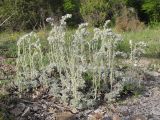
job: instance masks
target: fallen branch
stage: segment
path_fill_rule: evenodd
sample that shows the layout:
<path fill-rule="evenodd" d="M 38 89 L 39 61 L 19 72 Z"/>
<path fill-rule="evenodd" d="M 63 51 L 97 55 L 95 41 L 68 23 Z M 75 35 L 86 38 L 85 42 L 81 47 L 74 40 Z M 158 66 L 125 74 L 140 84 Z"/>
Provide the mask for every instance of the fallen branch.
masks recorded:
<path fill-rule="evenodd" d="M 12 14 L 0 24 L 0 27 L 13 16 L 15 13 Z"/>

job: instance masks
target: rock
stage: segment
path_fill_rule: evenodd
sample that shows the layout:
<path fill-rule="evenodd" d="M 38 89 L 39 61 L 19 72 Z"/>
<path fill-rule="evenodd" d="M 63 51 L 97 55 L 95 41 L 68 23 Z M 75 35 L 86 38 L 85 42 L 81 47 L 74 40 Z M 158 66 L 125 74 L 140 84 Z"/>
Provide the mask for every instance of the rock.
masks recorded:
<path fill-rule="evenodd" d="M 150 97 L 151 95 L 151 93 L 150 92 L 146 92 L 142 95 L 145 97 Z"/>
<path fill-rule="evenodd" d="M 12 115 L 13 114 L 15 116 L 19 116 L 21 113 L 22 115 L 22 113 L 24 110 L 26 106 L 24 105 L 26 104 L 20 103 L 15 107 L 15 108 L 10 111 Z"/>
<path fill-rule="evenodd" d="M 15 108 L 10 111 L 12 115 L 13 114 L 15 116 L 19 116 L 22 112 L 20 109 L 16 108 Z"/>
<path fill-rule="evenodd" d="M 155 106 L 153 109 L 152 107 L 151 113 L 154 115 L 160 116 L 160 105 Z"/>
<path fill-rule="evenodd" d="M 26 106 L 25 105 L 24 103 L 20 103 L 17 105 L 17 109 L 18 107 L 22 112 L 24 110 Z"/>
<path fill-rule="evenodd" d="M 112 120 L 110 116 L 109 117 L 108 113 L 105 113 L 103 117 L 103 120 Z"/>
<path fill-rule="evenodd" d="M 47 105 L 46 104 L 42 104 L 43 109 L 47 109 Z"/>
<path fill-rule="evenodd" d="M 88 120 L 102 120 L 103 116 L 99 114 L 95 114 L 94 116 L 90 116 L 89 115 Z"/>
<path fill-rule="evenodd" d="M 117 109 L 116 108 L 112 103 L 109 107 L 110 110 L 115 113 L 116 111 L 117 113 Z"/>
<path fill-rule="evenodd" d="M 52 116 L 48 116 L 44 119 L 47 120 L 54 120 L 56 119 Z"/>
<path fill-rule="evenodd" d="M 103 107 L 102 109 L 101 107 L 97 109 L 88 115 L 88 119 L 91 120 L 102 120 L 104 117 L 104 112 Z"/>
<path fill-rule="evenodd" d="M 149 76 L 150 75 L 153 77 L 158 77 L 160 74 L 158 72 L 152 71 L 154 72 L 149 72 Z"/>
<path fill-rule="evenodd" d="M 131 117 L 131 120 L 147 120 L 145 116 L 141 115 L 135 115 Z"/>
<path fill-rule="evenodd" d="M 120 110 L 120 113 L 124 116 L 128 116 L 129 115 L 129 111 L 127 106 L 121 106 L 119 112 Z"/>
<path fill-rule="evenodd" d="M 75 108 L 74 108 L 70 111 L 73 111 L 71 112 L 75 114 L 78 113 L 78 110 Z"/>
<path fill-rule="evenodd" d="M 16 106 L 12 104 L 11 104 L 9 107 L 9 109 L 12 109 Z"/>
<path fill-rule="evenodd" d="M 39 110 L 40 108 L 36 105 L 35 104 L 32 108 L 33 111 L 35 112 Z"/>
<path fill-rule="evenodd" d="M 114 114 L 112 118 L 112 120 L 121 120 L 119 116 L 120 115 Z"/>
<path fill-rule="evenodd" d="M 18 117 L 20 118 L 16 118 L 19 120 L 26 120 L 26 118 Z"/>
<path fill-rule="evenodd" d="M 70 112 L 63 112 L 55 115 L 56 120 L 71 120 L 73 116 L 74 115 Z"/>

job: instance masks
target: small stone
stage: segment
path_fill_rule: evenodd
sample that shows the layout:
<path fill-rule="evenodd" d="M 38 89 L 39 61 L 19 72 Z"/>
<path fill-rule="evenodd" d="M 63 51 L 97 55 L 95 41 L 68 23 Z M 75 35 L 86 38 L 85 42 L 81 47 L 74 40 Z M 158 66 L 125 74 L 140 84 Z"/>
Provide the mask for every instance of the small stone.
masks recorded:
<path fill-rule="evenodd" d="M 103 115 L 99 113 L 95 113 L 91 115 L 88 115 L 88 120 L 102 120 L 103 116 Z"/>
<path fill-rule="evenodd" d="M 75 113 L 73 114 L 78 113 L 78 110 L 75 108 L 74 108 L 70 111 L 72 111 L 72 113 Z"/>
<path fill-rule="evenodd" d="M 127 106 L 122 106 L 120 109 L 121 114 L 124 116 L 128 116 L 129 115 L 129 111 Z"/>
<path fill-rule="evenodd" d="M 108 107 L 110 108 L 112 112 L 117 112 L 117 110 L 113 104 L 112 104 Z"/>
<path fill-rule="evenodd" d="M 19 118 L 17 119 L 19 120 L 24 120 L 26 119 L 21 117 Z"/>
<path fill-rule="evenodd" d="M 19 103 L 15 108 L 10 111 L 14 116 L 18 116 L 23 113 L 21 112 L 24 111 L 25 108 L 25 104 L 21 103 Z"/>
<path fill-rule="evenodd" d="M 15 107 L 15 105 L 11 104 L 9 107 L 9 109 L 11 109 Z"/>
<path fill-rule="evenodd" d="M 121 120 L 119 116 L 120 115 L 114 114 L 112 119 L 115 120 Z"/>
<path fill-rule="evenodd" d="M 97 109 L 93 112 L 97 113 L 101 113 L 104 112 L 100 109 Z"/>
<path fill-rule="evenodd" d="M 39 107 L 37 106 L 33 106 L 33 111 L 35 111 L 35 112 L 39 110 Z"/>
<path fill-rule="evenodd" d="M 151 111 L 152 114 L 155 115 L 160 116 L 160 106 L 159 108 L 160 105 L 158 105 L 154 107 Z"/>
<path fill-rule="evenodd" d="M 53 116 L 49 116 L 44 119 L 46 120 L 53 120 L 55 118 Z"/>
<path fill-rule="evenodd" d="M 108 113 L 105 113 L 104 117 L 103 115 L 103 120 L 112 120 L 110 116 L 109 117 Z"/>
<path fill-rule="evenodd" d="M 146 97 L 150 97 L 152 95 L 148 92 L 146 92 L 146 94 L 145 92 L 143 96 Z"/>
<path fill-rule="evenodd" d="M 61 112 L 63 113 L 57 114 L 55 116 L 56 120 L 70 120 L 74 115 L 72 113 L 68 112 Z"/>
<path fill-rule="evenodd" d="M 142 115 L 135 115 L 131 117 L 131 120 L 148 120 Z"/>
<path fill-rule="evenodd" d="M 47 105 L 43 104 L 42 103 L 42 107 L 45 109 L 47 109 Z"/>
<path fill-rule="evenodd" d="M 22 112 L 20 109 L 16 108 L 14 109 L 13 109 L 10 111 L 12 115 L 13 114 L 15 116 L 19 116 Z"/>
<path fill-rule="evenodd" d="M 17 106 L 22 112 L 25 108 L 26 107 L 24 103 L 19 103 Z"/>
<path fill-rule="evenodd" d="M 157 72 L 150 72 L 151 75 L 155 77 L 158 77 L 159 75 L 159 73 Z"/>

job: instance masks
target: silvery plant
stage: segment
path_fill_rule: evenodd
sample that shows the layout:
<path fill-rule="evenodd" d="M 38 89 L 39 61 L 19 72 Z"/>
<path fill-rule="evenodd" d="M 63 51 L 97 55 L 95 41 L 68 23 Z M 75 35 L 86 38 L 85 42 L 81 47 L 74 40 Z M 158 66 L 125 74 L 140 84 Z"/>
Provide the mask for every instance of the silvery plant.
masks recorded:
<path fill-rule="evenodd" d="M 115 34 L 108 26 L 109 20 L 104 24 L 103 29 L 95 28 L 93 37 L 87 28 L 89 23 L 84 23 L 80 24 L 78 28 L 69 39 L 70 39 L 68 44 L 65 37 L 66 31 L 66 24 L 65 20 L 71 17 L 71 15 L 67 15 L 62 17 L 59 27 L 51 21 L 52 29 L 48 38 L 49 43 L 51 47 L 50 48 L 49 57 L 50 55 L 50 63 L 57 68 L 59 75 L 60 83 L 61 88 L 57 87 L 57 84 L 54 83 L 51 89 L 53 93 L 57 93 L 55 88 L 61 89 L 60 94 L 61 94 L 60 99 L 70 105 L 75 107 L 82 108 L 86 107 L 93 106 L 99 102 L 100 102 L 101 98 L 100 94 L 104 91 L 108 90 L 108 92 L 114 90 L 113 85 L 115 81 L 114 78 L 114 66 L 115 58 L 117 54 L 116 47 L 118 43 L 122 41 L 120 34 Z"/>
<path fill-rule="evenodd" d="M 98 28 L 93 29 L 93 33 L 88 31 L 88 23 L 84 23 L 80 24 L 73 34 L 67 37 L 67 33 L 66 20 L 72 17 L 71 13 L 66 15 L 62 17 L 59 24 L 55 24 L 53 18 L 47 18 L 46 21 L 50 23 L 52 27 L 47 39 L 49 44 L 49 50 L 47 55 L 49 60 L 48 66 L 43 66 L 43 54 L 41 48 L 40 40 L 36 34 L 32 32 L 23 36 L 18 40 L 17 44 L 18 48 L 17 69 L 17 81 L 22 91 L 28 86 L 36 88 L 39 83 L 45 87 L 49 88 L 49 94 L 53 95 L 56 98 L 65 105 L 68 105 L 80 109 L 84 109 L 89 107 L 93 107 L 99 104 L 103 100 L 108 100 L 114 98 L 123 88 L 122 80 L 125 78 L 125 72 L 116 70 L 117 61 L 117 57 L 121 56 L 125 59 L 127 57 L 125 53 L 117 51 L 117 46 L 122 40 L 121 36 L 113 32 L 109 27 L 110 20 L 107 20 L 104 25 L 102 29 Z M 131 45 L 131 61 L 133 61 L 133 58 L 137 60 L 136 57 L 136 50 L 142 51 L 141 47 L 137 47 L 134 49 Z M 136 46 L 143 46 L 140 43 Z M 140 55 L 138 52 L 138 58 Z"/>
<path fill-rule="evenodd" d="M 145 54 L 145 49 L 147 45 L 146 43 L 142 41 L 138 42 L 134 42 L 131 40 L 129 41 L 130 47 L 130 52 L 131 50 L 130 57 L 130 69 L 131 75 L 130 73 L 131 79 L 132 80 L 133 78 L 133 80 L 137 79 L 138 80 L 137 84 L 138 82 L 140 87 L 140 84 L 141 80 L 140 75 L 137 74 L 142 74 L 145 70 L 144 66 L 143 66 L 139 63 L 143 54 Z"/>
<path fill-rule="evenodd" d="M 36 33 L 32 32 L 21 37 L 17 42 L 18 52 L 18 56 L 16 62 L 17 74 L 16 81 L 20 87 L 21 90 L 25 89 L 23 87 L 30 82 L 32 82 L 31 80 L 35 78 L 38 74 L 38 70 L 40 70 L 43 66 L 43 55 L 41 49 L 40 39 L 38 37 Z"/>

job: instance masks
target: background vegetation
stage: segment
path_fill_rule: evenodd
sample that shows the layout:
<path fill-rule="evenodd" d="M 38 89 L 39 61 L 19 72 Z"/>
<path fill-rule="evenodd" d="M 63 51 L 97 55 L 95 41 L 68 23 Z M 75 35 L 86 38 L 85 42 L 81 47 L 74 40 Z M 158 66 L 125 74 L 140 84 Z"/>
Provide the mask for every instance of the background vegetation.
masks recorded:
<path fill-rule="evenodd" d="M 90 23 L 95 26 L 101 26 L 103 22 L 107 19 L 112 19 L 113 24 L 117 17 L 122 16 L 124 12 L 122 12 L 124 8 L 137 14 L 138 19 L 147 24 L 153 22 L 151 23 L 159 22 L 160 20 L 160 1 L 158 0 L 104 0 L 97 0 L 99 1 L 91 0 L 0 0 L 0 15 L 1 31 L 6 29 L 13 30 L 25 30 L 45 27 L 46 22 L 45 21 L 46 18 L 50 16 L 54 17 L 57 21 L 59 20 L 60 16 L 61 16 L 67 13 L 72 13 L 73 17 L 70 21 L 71 25 L 77 25 L 79 22 L 86 21 Z"/>
<path fill-rule="evenodd" d="M 159 30 L 158 28 L 160 20 L 160 1 L 158 0 L 97 0 L 99 1 L 92 0 L 0 0 L 0 33 L 1 31 L 0 38 L 0 55 L 10 57 L 16 57 L 16 41 L 18 37 L 29 31 L 34 30 L 38 30 L 38 35 L 39 33 L 43 41 L 43 45 L 46 46 L 45 43 L 46 40 L 44 39 L 47 35 L 48 27 L 49 26 L 46 21 L 46 18 L 50 16 L 54 18 L 54 22 L 58 24 L 61 16 L 67 13 L 71 13 L 73 15 L 71 19 L 67 20 L 67 25 L 73 28 L 68 30 L 68 32 L 75 31 L 73 27 L 77 27 L 79 23 L 85 22 L 89 23 L 90 28 L 95 27 L 101 27 L 105 21 L 109 19 L 111 20 L 111 24 L 116 32 L 125 32 L 123 36 L 125 40 L 119 47 L 119 49 L 125 51 L 125 52 L 129 50 L 128 42 L 130 39 L 135 41 L 144 41 L 148 44 L 148 48 L 146 56 L 153 57 L 160 57 L 160 52 L 159 45 L 160 47 L 159 33 L 158 35 Z"/>

